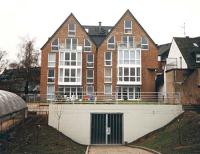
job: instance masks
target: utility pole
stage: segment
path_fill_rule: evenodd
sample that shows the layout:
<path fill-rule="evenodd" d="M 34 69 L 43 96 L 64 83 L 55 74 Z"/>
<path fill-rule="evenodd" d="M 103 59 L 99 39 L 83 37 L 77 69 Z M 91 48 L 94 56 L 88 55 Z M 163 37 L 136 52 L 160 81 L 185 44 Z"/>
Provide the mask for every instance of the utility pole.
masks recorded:
<path fill-rule="evenodd" d="M 186 35 L 186 26 L 185 21 L 183 25 L 181 28 L 183 28 L 183 34 L 185 38 Z"/>

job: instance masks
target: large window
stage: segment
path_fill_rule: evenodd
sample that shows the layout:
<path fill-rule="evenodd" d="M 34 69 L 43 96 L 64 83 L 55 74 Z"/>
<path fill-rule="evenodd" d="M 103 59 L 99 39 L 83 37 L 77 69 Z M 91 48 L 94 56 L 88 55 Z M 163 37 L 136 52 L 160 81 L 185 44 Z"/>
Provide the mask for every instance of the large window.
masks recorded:
<path fill-rule="evenodd" d="M 82 99 L 83 94 L 82 89 L 82 87 L 78 86 L 72 86 L 64 85 L 60 85 L 58 88 L 58 94 L 62 96 L 64 95 L 65 99 L 68 101 L 76 99 Z"/>
<path fill-rule="evenodd" d="M 120 100 L 129 100 L 140 99 L 140 95 L 141 89 L 140 91 L 140 86 L 121 86 L 117 87 L 117 98 Z"/>
<path fill-rule="evenodd" d="M 141 50 L 139 49 L 134 49 L 130 50 L 127 49 L 123 50 L 118 50 L 118 84 L 141 84 Z"/>
<path fill-rule="evenodd" d="M 115 38 L 116 37 L 112 36 L 108 39 L 107 44 L 107 49 L 110 49 L 111 50 L 115 49 Z"/>
<path fill-rule="evenodd" d="M 80 52 L 74 52 L 70 51 L 72 52 L 60 52 L 60 64 L 58 65 L 63 66 L 81 66 L 82 62 L 82 53 Z"/>
<path fill-rule="evenodd" d="M 104 65 L 107 66 L 112 66 L 112 52 L 105 52 L 105 56 L 104 60 L 105 58 Z"/>
<path fill-rule="evenodd" d="M 141 80 L 141 76 L 140 67 L 119 67 L 118 70 L 118 81 L 122 82 L 126 81 L 124 82 L 140 82 Z"/>
<path fill-rule="evenodd" d="M 140 50 L 118 50 L 118 64 L 121 65 L 127 65 L 129 64 L 140 65 L 141 59 L 141 55 Z"/>
<path fill-rule="evenodd" d="M 87 83 L 91 83 L 92 85 L 94 78 L 94 73 L 93 69 L 87 69 Z"/>
<path fill-rule="evenodd" d="M 87 68 L 93 68 L 94 66 L 94 55 L 92 54 L 87 54 Z"/>
<path fill-rule="evenodd" d="M 200 54 L 196 54 L 196 63 L 200 63 Z"/>
<path fill-rule="evenodd" d="M 59 75 L 59 82 L 63 82 L 67 83 L 72 82 L 70 83 L 79 82 L 81 81 L 81 69 L 79 68 L 65 68 L 67 69 L 60 68 Z"/>
<path fill-rule="evenodd" d="M 55 67 L 56 61 L 56 53 L 48 53 L 48 67 Z"/>
<path fill-rule="evenodd" d="M 57 38 L 53 40 L 51 44 L 51 47 L 52 51 L 56 51 L 59 50 L 59 39 Z"/>
<path fill-rule="evenodd" d="M 131 34 L 132 32 L 132 21 L 128 20 L 125 20 L 124 23 L 124 33 L 127 34 Z"/>
<path fill-rule="evenodd" d="M 77 49 L 78 41 L 76 38 L 67 38 L 66 41 L 66 49 L 69 50 L 76 50 Z"/>
<path fill-rule="evenodd" d="M 148 50 L 149 47 L 147 38 L 144 36 L 142 36 L 141 39 L 141 48 L 144 50 Z"/>
<path fill-rule="evenodd" d="M 87 95 L 93 95 L 94 93 L 94 86 L 92 85 L 87 85 Z"/>
<path fill-rule="evenodd" d="M 54 68 L 49 68 L 48 71 L 48 82 L 50 83 L 54 83 L 55 77 L 55 73 Z"/>
<path fill-rule="evenodd" d="M 84 51 L 88 52 L 92 51 L 92 48 L 90 40 L 86 39 L 84 39 Z"/>
<path fill-rule="evenodd" d="M 68 36 L 70 37 L 74 37 L 76 34 L 76 25 L 74 24 L 68 24 Z"/>
<path fill-rule="evenodd" d="M 133 36 L 123 36 L 122 39 L 122 41 L 125 47 L 128 48 L 133 48 L 134 46 L 134 40 Z"/>

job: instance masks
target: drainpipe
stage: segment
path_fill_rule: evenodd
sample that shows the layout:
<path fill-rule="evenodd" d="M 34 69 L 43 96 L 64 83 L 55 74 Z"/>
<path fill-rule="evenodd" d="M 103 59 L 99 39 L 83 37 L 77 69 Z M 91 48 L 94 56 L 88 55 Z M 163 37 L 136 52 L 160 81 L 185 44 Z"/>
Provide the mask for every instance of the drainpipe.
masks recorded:
<path fill-rule="evenodd" d="M 182 69 L 182 57 L 178 57 L 180 58 L 180 69 Z"/>
<path fill-rule="evenodd" d="M 100 20 L 99 25 L 99 34 L 101 31 L 101 26 L 102 22 Z"/>

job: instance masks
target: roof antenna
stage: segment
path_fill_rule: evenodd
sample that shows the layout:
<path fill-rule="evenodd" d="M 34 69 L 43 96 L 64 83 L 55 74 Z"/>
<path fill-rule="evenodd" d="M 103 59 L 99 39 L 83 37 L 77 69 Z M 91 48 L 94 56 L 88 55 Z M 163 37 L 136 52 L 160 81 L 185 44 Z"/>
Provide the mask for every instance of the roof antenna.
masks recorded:
<path fill-rule="evenodd" d="M 183 32 L 185 38 L 186 35 L 186 26 L 185 21 L 183 25 L 181 28 L 183 28 Z"/>

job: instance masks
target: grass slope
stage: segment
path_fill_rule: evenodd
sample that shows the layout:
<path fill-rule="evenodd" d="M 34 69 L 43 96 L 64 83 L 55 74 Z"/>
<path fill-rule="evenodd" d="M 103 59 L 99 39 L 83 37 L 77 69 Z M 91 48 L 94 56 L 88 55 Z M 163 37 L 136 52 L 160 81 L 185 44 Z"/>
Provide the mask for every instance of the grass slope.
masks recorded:
<path fill-rule="evenodd" d="M 158 151 L 162 153 L 163 154 L 200 154 L 200 114 L 199 114 L 195 112 L 185 112 L 179 117 L 171 123 L 163 128 L 148 135 L 130 144 L 131 145 L 137 145 L 147 147 Z"/>
<path fill-rule="evenodd" d="M 8 142 L 6 154 L 57 154 L 84 154 L 86 150 L 86 146 L 76 143 L 67 137 L 60 133 L 55 129 L 45 124 L 41 121 L 41 117 L 37 118 L 30 122 L 30 119 L 27 120 L 24 125 L 15 130 L 9 142 Z M 38 128 L 37 124 L 40 124 L 40 127 Z"/>

